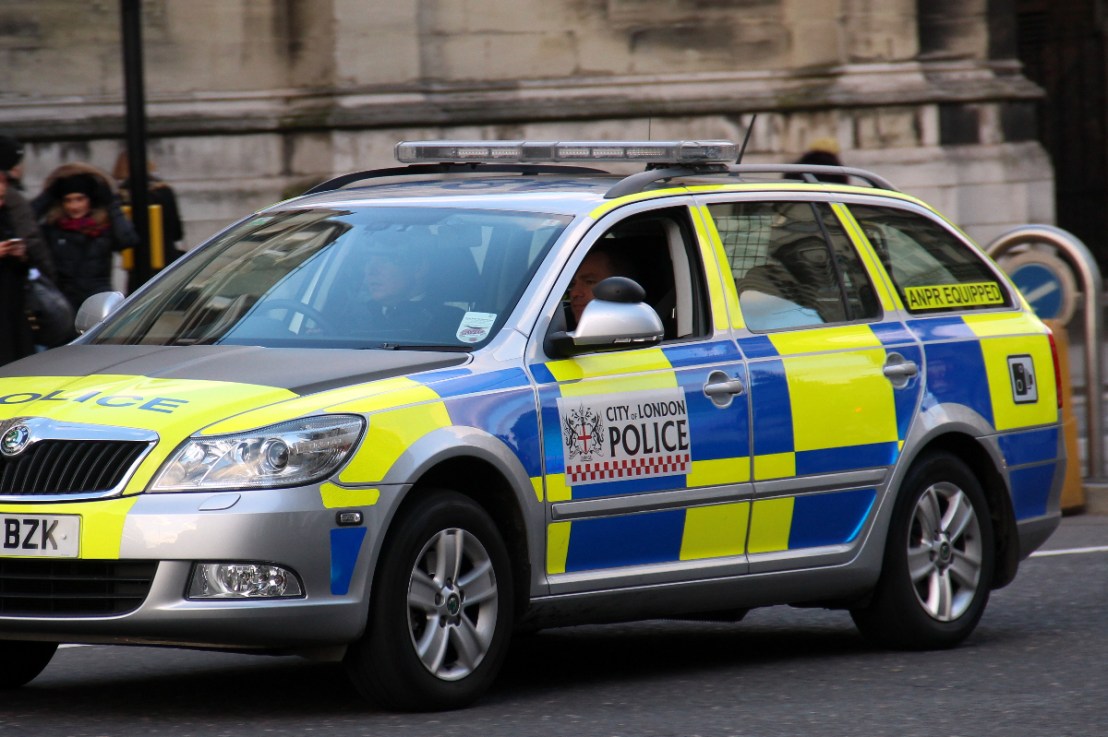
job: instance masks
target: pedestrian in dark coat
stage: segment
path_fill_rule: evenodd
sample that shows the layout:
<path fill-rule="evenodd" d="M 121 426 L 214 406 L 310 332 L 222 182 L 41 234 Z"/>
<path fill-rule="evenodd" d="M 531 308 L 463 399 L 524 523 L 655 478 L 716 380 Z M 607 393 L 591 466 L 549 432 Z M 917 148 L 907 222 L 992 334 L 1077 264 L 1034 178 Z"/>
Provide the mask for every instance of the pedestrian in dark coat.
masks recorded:
<path fill-rule="evenodd" d="M 23 170 L 22 165 L 24 153 L 24 146 L 19 140 L 7 135 L 0 135 L 0 172 L 7 175 L 8 190 L 23 190 L 22 177 Z"/>
<path fill-rule="evenodd" d="M 21 183 L 24 147 L 17 139 L 6 135 L 0 135 L 0 175 L 6 175 L 6 196 L 0 196 L 0 206 L 5 207 L 14 229 L 14 237 L 22 239 L 26 247 L 26 260 L 31 268 L 37 269 L 51 280 L 56 278 L 49 249 L 39 230 L 34 209 L 23 193 L 23 187 Z"/>
<path fill-rule="evenodd" d="M 0 172 L 0 365 L 31 354 L 34 350 L 31 332 L 26 313 L 25 294 L 30 261 L 30 251 L 32 240 L 38 250 L 43 247 L 29 206 L 9 183 L 6 173 Z"/>
<path fill-rule="evenodd" d="M 162 267 L 167 266 L 183 254 L 182 243 L 184 232 L 175 191 L 168 183 L 154 175 L 155 167 L 153 160 L 147 159 L 148 205 L 161 207 Z M 117 183 L 123 205 L 131 204 L 129 161 L 128 153 L 125 149 L 119 153 L 112 173 Z"/>
<path fill-rule="evenodd" d="M 34 205 L 54 261 L 58 286 L 76 312 L 85 299 L 94 294 L 112 290 L 113 253 L 140 245 L 133 227 L 123 214 L 114 182 L 105 173 L 89 165 L 75 163 L 61 166 L 47 178 L 43 191 L 35 200 Z"/>
<path fill-rule="evenodd" d="M 811 142 L 808 150 L 794 163 L 806 165 L 831 166 L 842 167 L 843 163 L 840 158 L 840 148 L 838 142 L 831 138 L 818 138 Z M 842 184 L 848 184 L 848 177 L 840 174 L 822 174 L 815 177 L 819 181 Z M 803 179 L 800 174 L 788 174 L 787 179 Z"/>

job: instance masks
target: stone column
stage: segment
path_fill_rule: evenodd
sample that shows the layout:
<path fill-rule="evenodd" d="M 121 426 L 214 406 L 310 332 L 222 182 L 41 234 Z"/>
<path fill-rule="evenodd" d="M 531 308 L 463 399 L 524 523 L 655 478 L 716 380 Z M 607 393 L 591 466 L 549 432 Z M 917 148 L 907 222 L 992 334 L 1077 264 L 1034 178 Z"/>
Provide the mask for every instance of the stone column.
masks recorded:
<path fill-rule="evenodd" d="M 848 63 L 869 63 L 906 61 L 915 59 L 919 51 L 916 0 L 841 0 L 842 13 L 851 19 L 846 34 L 846 54 Z"/>
<path fill-rule="evenodd" d="M 917 0 L 918 5 L 920 50 L 921 57 L 928 59 L 958 58 L 985 59 L 989 57 L 989 37 L 988 10 L 989 0 Z"/>
<path fill-rule="evenodd" d="M 782 23 L 791 32 L 791 65 L 797 67 L 837 66 L 846 62 L 847 23 L 843 13 L 844 0 L 823 0 L 819 3 L 808 0 L 782 0 Z"/>
<path fill-rule="evenodd" d="M 414 84 L 424 75 L 421 59 L 421 45 L 435 40 L 423 38 L 420 17 L 422 3 L 417 0 L 392 0 L 388 2 L 368 3 L 363 0 L 331 0 L 333 10 L 327 20 L 333 30 L 334 43 L 327 48 L 333 55 L 336 86 L 348 89 L 369 86 Z"/>

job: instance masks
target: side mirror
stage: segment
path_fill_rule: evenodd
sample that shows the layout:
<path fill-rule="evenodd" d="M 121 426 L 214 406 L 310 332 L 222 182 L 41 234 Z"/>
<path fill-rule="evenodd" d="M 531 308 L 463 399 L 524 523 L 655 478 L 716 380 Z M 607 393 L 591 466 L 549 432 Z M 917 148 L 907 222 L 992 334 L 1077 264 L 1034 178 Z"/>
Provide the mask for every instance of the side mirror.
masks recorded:
<path fill-rule="evenodd" d="M 642 287 L 633 280 L 623 277 L 610 277 L 597 284 L 593 290 L 594 298 L 585 308 L 576 329 L 571 332 L 562 330 L 553 332 L 548 338 L 548 353 L 566 357 L 592 350 L 606 350 L 642 345 L 653 345 L 664 337 L 664 327 L 657 313 L 644 302 L 645 293 Z"/>
<path fill-rule="evenodd" d="M 78 311 L 75 321 L 75 326 L 78 333 L 83 334 L 107 318 L 111 313 L 115 311 L 125 298 L 121 292 L 102 292 L 91 296 L 84 301 Z"/>

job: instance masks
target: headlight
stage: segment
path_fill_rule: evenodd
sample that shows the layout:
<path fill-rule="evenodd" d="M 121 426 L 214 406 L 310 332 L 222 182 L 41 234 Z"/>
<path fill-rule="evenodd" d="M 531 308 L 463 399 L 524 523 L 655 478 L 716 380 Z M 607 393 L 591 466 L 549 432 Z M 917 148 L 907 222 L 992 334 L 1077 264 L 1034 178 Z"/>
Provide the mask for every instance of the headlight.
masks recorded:
<path fill-rule="evenodd" d="M 191 438 L 181 445 L 166 462 L 153 481 L 151 491 L 162 492 L 221 489 L 266 488 L 298 485 L 315 481 L 330 475 L 345 461 L 360 439 L 364 426 L 363 418 L 346 415 L 325 415 L 290 421 L 252 431 L 230 435 Z"/>

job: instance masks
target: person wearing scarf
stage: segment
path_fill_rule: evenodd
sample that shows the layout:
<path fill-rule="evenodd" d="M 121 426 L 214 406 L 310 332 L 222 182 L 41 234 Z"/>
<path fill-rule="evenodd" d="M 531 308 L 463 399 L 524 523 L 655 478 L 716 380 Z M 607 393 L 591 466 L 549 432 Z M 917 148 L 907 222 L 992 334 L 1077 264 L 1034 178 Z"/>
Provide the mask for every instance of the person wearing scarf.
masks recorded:
<path fill-rule="evenodd" d="M 138 237 L 121 210 L 118 196 L 110 179 L 94 167 L 78 164 L 70 164 L 59 168 L 49 177 L 42 193 L 35 200 L 36 210 L 40 213 L 42 230 L 50 247 L 57 276 L 57 286 L 65 295 L 75 313 L 86 298 L 97 293 L 112 290 L 112 253 L 138 246 Z"/>

